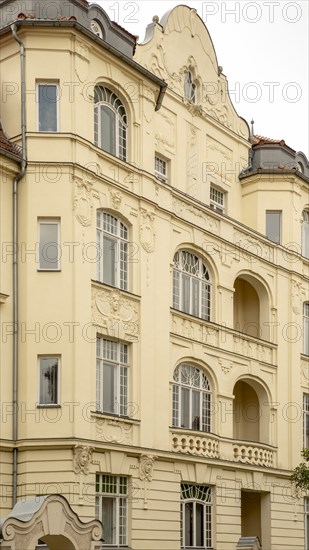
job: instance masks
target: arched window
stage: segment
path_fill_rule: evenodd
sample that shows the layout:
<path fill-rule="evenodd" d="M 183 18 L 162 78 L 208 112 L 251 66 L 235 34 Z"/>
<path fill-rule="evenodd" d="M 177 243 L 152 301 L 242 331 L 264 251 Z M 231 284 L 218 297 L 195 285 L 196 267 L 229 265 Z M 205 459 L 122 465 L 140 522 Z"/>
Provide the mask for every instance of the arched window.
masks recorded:
<path fill-rule="evenodd" d="M 95 145 L 108 152 L 118 157 L 124 161 L 127 157 L 127 117 L 125 109 L 122 103 L 115 93 L 103 86 L 95 86 L 94 93 L 94 137 Z"/>
<path fill-rule="evenodd" d="M 204 485 L 193 485 L 186 483 L 181 483 L 181 548 L 193 548 L 208 549 L 212 548 L 212 520 L 211 497 L 211 488 Z"/>
<path fill-rule="evenodd" d="M 193 81 L 191 72 L 189 71 L 185 73 L 184 78 L 184 95 L 186 99 L 193 103 L 196 103 L 196 85 Z"/>
<path fill-rule="evenodd" d="M 309 302 L 305 302 L 303 305 L 303 352 L 305 355 L 309 355 Z"/>
<path fill-rule="evenodd" d="M 181 250 L 176 253 L 174 257 L 173 284 L 173 307 L 178 310 L 210 321 L 211 295 L 211 286 L 210 275 L 207 267 L 197 255 L 185 250 Z"/>
<path fill-rule="evenodd" d="M 184 428 L 209 432 L 211 425 L 210 419 L 211 391 L 209 382 L 205 374 L 198 367 L 184 363 L 177 366 L 174 372 L 173 379 L 173 406 L 172 423 L 174 427 Z"/>
<path fill-rule="evenodd" d="M 305 258 L 309 258 L 309 210 L 305 209 L 302 213 L 302 254 Z"/>
<path fill-rule="evenodd" d="M 97 277 L 99 281 L 127 291 L 128 283 L 128 229 L 119 219 L 108 213 L 98 210 L 97 213 L 97 246 L 98 250 L 97 273 Z"/>

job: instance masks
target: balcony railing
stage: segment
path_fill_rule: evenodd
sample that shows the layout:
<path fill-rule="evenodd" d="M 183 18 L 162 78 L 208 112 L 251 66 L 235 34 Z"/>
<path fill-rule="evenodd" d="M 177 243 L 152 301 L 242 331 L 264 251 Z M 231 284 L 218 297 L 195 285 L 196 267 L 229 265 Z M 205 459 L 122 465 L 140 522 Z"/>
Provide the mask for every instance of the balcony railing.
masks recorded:
<path fill-rule="evenodd" d="M 197 435 L 196 432 L 192 434 L 184 433 L 182 432 L 176 433 L 173 430 L 172 437 L 172 450 L 176 452 L 188 453 L 188 454 L 204 456 L 212 458 L 219 458 L 219 444 L 218 437 L 207 434 L 208 435 L 203 434 Z"/>
<path fill-rule="evenodd" d="M 253 442 L 242 442 L 238 441 L 233 443 L 233 461 L 238 462 L 254 465 L 268 467 L 275 467 L 276 452 L 276 448 L 272 447 L 265 444 L 261 444 Z"/>

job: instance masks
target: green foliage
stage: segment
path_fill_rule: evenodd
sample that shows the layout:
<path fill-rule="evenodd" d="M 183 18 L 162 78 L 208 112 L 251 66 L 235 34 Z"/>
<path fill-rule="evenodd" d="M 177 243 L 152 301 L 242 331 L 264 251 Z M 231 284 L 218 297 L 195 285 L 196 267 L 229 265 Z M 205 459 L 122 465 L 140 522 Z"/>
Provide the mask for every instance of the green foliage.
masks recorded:
<path fill-rule="evenodd" d="M 291 478 L 292 483 L 298 488 L 302 489 L 306 491 L 309 490 L 309 448 L 302 449 L 302 454 L 304 461 L 298 466 L 294 469 Z"/>

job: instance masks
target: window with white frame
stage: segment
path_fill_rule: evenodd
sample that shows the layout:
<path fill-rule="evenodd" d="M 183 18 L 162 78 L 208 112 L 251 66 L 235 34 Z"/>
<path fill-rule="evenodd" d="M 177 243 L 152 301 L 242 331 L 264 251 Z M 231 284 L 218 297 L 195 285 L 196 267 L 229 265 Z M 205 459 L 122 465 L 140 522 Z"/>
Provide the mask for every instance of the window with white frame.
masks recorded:
<path fill-rule="evenodd" d="M 193 485 L 186 483 L 181 483 L 181 548 L 212 549 L 212 492 L 210 487 L 203 485 Z"/>
<path fill-rule="evenodd" d="M 309 498 L 305 496 L 304 500 L 304 504 L 305 522 L 305 550 L 309 550 Z"/>
<path fill-rule="evenodd" d="M 38 220 L 38 237 L 39 241 L 38 258 L 38 270 L 47 271 L 56 271 L 60 270 L 61 247 L 60 246 L 60 219 L 45 219 L 42 218 Z"/>
<path fill-rule="evenodd" d="M 207 267 L 199 257 L 187 250 L 179 250 L 174 257 L 173 282 L 173 307 L 178 310 L 210 321 L 211 309 L 211 278 Z"/>
<path fill-rule="evenodd" d="M 127 116 L 125 108 L 121 101 L 116 94 L 104 86 L 96 85 L 94 91 L 94 137 L 95 145 L 108 152 L 118 157 L 124 161 L 127 157 Z"/>
<path fill-rule="evenodd" d="M 186 99 L 193 103 L 196 103 L 196 85 L 193 81 L 191 72 L 189 71 L 185 73 L 184 78 L 184 95 Z"/>
<path fill-rule="evenodd" d="M 211 389 L 207 377 L 202 370 L 193 365 L 184 363 L 177 366 L 173 375 L 173 401 L 172 424 L 176 427 L 209 432 L 211 428 Z"/>
<path fill-rule="evenodd" d="M 155 176 L 163 183 L 168 183 L 168 165 L 167 161 L 158 155 L 155 155 Z"/>
<path fill-rule="evenodd" d="M 120 220 L 111 214 L 98 210 L 97 213 L 97 246 L 98 250 L 97 271 L 97 277 L 100 282 L 125 290 L 128 288 L 128 229 Z"/>
<path fill-rule="evenodd" d="M 97 411 L 120 416 L 127 416 L 128 412 L 128 346 L 119 342 L 112 341 L 98 335 L 96 346 L 96 395 Z"/>
<path fill-rule="evenodd" d="M 267 238 L 276 243 L 279 244 L 281 243 L 281 222 L 282 212 L 280 211 L 266 211 L 266 234 Z"/>
<path fill-rule="evenodd" d="M 95 503 L 96 513 L 96 518 L 100 520 L 104 527 L 103 542 L 102 546 L 108 546 L 119 547 L 128 545 L 128 478 L 123 476 L 107 475 L 96 474 L 96 499 Z"/>
<path fill-rule="evenodd" d="M 211 186 L 210 189 L 210 207 L 216 211 L 222 214 L 224 213 L 225 205 L 224 206 L 225 193 L 213 186 Z"/>
<path fill-rule="evenodd" d="M 40 356 L 38 360 L 39 360 L 39 405 L 49 406 L 59 404 L 59 373 L 60 357 L 50 356 Z"/>
<path fill-rule="evenodd" d="M 309 210 L 305 209 L 302 213 L 302 254 L 305 258 L 309 258 Z"/>
<path fill-rule="evenodd" d="M 309 356 L 309 302 L 304 302 L 303 307 L 303 353 L 308 356 Z"/>
<path fill-rule="evenodd" d="M 38 132 L 55 132 L 59 131 L 59 83 L 37 83 L 37 93 L 38 115 Z"/>
<path fill-rule="evenodd" d="M 304 448 L 305 448 L 309 449 L 309 394 L 304 394 L 303 398 L 303 402 L 304 426 Z"/>

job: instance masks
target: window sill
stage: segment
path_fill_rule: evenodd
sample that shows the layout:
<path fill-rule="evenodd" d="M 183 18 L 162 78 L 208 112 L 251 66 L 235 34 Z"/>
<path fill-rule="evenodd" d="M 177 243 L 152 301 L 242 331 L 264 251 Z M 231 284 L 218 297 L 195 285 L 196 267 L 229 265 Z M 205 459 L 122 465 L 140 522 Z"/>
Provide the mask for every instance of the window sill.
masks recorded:
<path fill-rule="evenodd" d="M 102 419 L 112 420 L 115 422 L 123 422 L 129 424 L 140 424 L 141 421 L 139 419 L 135 419 L 127 416 L 123 416 L 115 415 L 111 413 L 102 412 L 98 411 L 91 411 L 91 416 L 95 418 Z"/>
<path fill-rule="evenodd" d="M 38 267 L 37 272 L 61 272 L 61 268 L 53 269 L 39 269 Z"/>
<path fill-rule="evenodd" d="M 59 404 L 37 404 L 36 408 L 40 409 L 43 408 L 53 408 L 60 409 L 61 407 L 61 405 Z"/>

